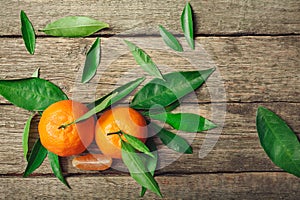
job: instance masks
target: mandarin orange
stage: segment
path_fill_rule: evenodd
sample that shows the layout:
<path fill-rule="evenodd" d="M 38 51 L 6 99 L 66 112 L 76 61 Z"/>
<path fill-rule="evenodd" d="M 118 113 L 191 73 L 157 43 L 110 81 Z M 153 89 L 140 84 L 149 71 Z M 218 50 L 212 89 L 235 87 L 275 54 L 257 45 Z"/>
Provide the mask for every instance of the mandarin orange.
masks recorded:
<path fill-rule="evenodd" d="M 48 150 L 60 156 L 69 156 L 78 154 L 83 152 L 86 148 L 92 142 L 94 137 L 94 133 L 95 121 L 93 117 L 79 123 L 70 125 L 64 128 L 58 128 L 62 125 L 70 123 L 84 114 L 88 111 L 88 108 L 84 105 L 78 102 L 70 100 L 64 100 L 55 103 L 51 105 L 46 109 L 44 111 L 40 120 L 38 127 L 41 142 L 44 147 Z"/>
<path fill-rule="evenodd" d="M 119 159 L 122 157 L 121 152 L 121 142 L 120 138 L 118 134 L 107 135 L 107 134 L 116 132 L 121 131 L 125 133 L 136 137 L 143 142 L 147 141 L 146 140 L 148 135 L 147 126 L 146 122 L 143 116 L 137 111 L 131 108 L 127 107 L 115 107 L 110 110 L 106 111 L 98 120 L 96 124 L 95 133 L 95 139 L 98 146 L 102 153 L 113 158 L 117 158 Z"/>

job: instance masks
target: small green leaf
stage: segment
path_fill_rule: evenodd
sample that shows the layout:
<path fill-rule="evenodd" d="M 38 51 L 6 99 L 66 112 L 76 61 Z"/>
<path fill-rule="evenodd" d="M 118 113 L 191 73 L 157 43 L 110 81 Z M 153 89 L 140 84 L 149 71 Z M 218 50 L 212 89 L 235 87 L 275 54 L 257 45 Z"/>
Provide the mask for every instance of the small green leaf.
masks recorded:
<path fill-rule="evenodd" d="M 32 77 L 39 78 L 39 72 L 40 68 L 35 69 L 37 70 L 32 74 Z"/>
<path fill-rule="evenodd" d="M 160 24 L 159 28 L 160 34 L 162 37 L 166 45 L 173 49 L 173 50 L 181 52 L 183 51 L 182 47 L 176 38 L 162 26 Z"/>
<path fill-rule="evenodd" d="M 93 116 L 97 113 L 100 112 L 105 109 L 109 106 L 109 101 L 110 103 L 111 99 L 117 95 L 117 93 L 113 93 L 105 98 L 105 100 L 104 100 L 98 105 L 87 112 L 86 113 L 75 120 L 68 124 L 64 124 L 59 127 L 60 128 L 64 128 L 76 123 L 78 123 L 87 119 L 88 119 Z"/>
<path fill-rule="evenodd" d="M 106 23 L 86 17 L 82 16 L 68 16 L 63 18 L 62 18 L 55 21 L 46 25 L 46 27 L 42 30 L 40 31 L 44 32 L 49 35 L 63 37 L 83 37 L 88 36 L 102 29 L 107 28 L 110 26 Z"/>
<path fill-rule="evenodd" d="M 300 143 L 297 137 L 293 131 L 289 127 L 281 118 L 271 111 L 263 107 L 259 107 L 257 113 L 256 120 L 256 124 L 257 130 L 261 145 L 269 157 L 274 163 L 276 165 L 286 171 L 300 178 Z"/>
<path fill-rule="evenodd" d="M 150 158 L 143 155 L 140 156 L 144 156 L 146 161 L 145 165 L 146 167 L 150 172 L 153 177 L 157 165 L 158 159 L 158 154 L 156 145 L 153 139 L 154 138 L 149 138 L 146 143 L 146 145 L 147 145 L 154 156 L 154 158 L 150 157 Z M 144 187 L 143 186 L 140 195 L 142 197 L 143 197 L 147 189 Z"/>
<path fill-rule="evenodd" d="M 65 179 L 62 173 L 61 167 L 60 166 L 59 159 L 58 155 L 57 155 L 53 153 L 48 151 L 48 158 L 53 172 L 56 177 L 64 184 L 69 188 L 71 189 L 71 188 L 68 183 Z"/>
<path fill-rule="evenodd" d="M 33 27 L 32 24 L 28 18 L 26 14 L 23 10 L 21 10 L 20 15 L 21 23 L 21 27 L 22 37 L 25 44 L 26 48 L 30 54 L 34 54 L 35 50 L 36 40 L 35 32 Z"/>
<path fill-rule="evenodd" d="M 155 131 L 162 142 L 164 144 L 171 149 L 178 152 L 188 154 L 192 154 L 193 152 L 192 148 L 185 139 L 176 134 L 173 133 L 163 128 L 152 122 L 150 125 L 150 128 Z"/>
<path fill-rule="evenodd" d="M 87 119 L 99 112 L 100 112 L 108 107 L 109 103 L 111 100 L 112 99 L 118 95 L 118 93 L 114 93 L 110 95 L 103 101 L 98 105 L 90 110 L 82 116 L 75 120 L 75 123 L 78 123 L 79 122 Z"/>
<path fill-rule="evenodd" d="M 125 85 L 119 87 L 105 96 L 99 99 L 92 103 L 88 104 L 87 108 L 91 109 L 94 107 L 98 106 L 103 101 L 110 95 L 115 94 L 113 93 L 118 93 L 118 95 L 113 98 L 107 105 L 108 106 L 115 103 L 119 101 L 128 95 L 140 85 L 145 79 L 146 78 L 139 78 L 135 80 L 125 84 Z"/>
<path fill-rule="evenodd" d="M 151 174 L 146 168 L 140 157 L 135 153 L 135 149 L 129 144 L 121 140 L 122 155 L 122 159 L 124 163 L 127 167 L 129 171 L 131 176 L 141 185 L 146 188 L 152 191 L 161 197 L 162 197 L 159 187 L 158 183 L 155 180 Z"/>
<path fill-rule="evenodd" d="M 34 114 L 32 114 L 28 119 L 26 122 L 23 133 L 22 142 L 23 150 L 24 158 L 27 162 L 28 160 L 28 144 L 29 136 L 31 121 L 34 116 Z"/>
<path fill-rule="evenodd" d="M 86 83 L 92 79 L 96 73 L 96 71 L 100 63 L 100 40 L 101 39 L 97 38 L 89 50 L 86 56 L 85 64 L 82 76 L 82 80 L 81 81 L 82 83 Z"/>
<path fill-rule="evenodd" d="M 42 145 L 39 138 L 37 140 L 34 145 L 31 152 L 29 157 L 27 166 L 23 175 L 23 177 L 27 177 L 28 176 L 38 168 L 43 162 L 47 155 L 47 151 L 48 152 Z"/>
<path fill-rule="evenodd" d="M 164 79 L 161 73 L 156 65 L 152 60 L 150 56 L 144 51 L 138 47 L 134 44 L 126 40 L 124 40 L 136 61 L 141 67 L 142 69 L 155 77 L 160 79 Z"/>
<path fill-rule="evenodd" d="M 186 40 L 190 47 L 193 49 L 195 48 L 194 43 L 194 38 L 193 21 L 192 10 L 190 5 L 188 2 L 183 10 L 181 17 L 181 23 L 182 29 L 184 33 Z"/>
<path fill-rule="evenodd" d="M 26 78 L 28 79 L 8 80 L 0 80 L 0 94 L 10 102 L 15 105 L 30 111 L 42 111 L 52 104 L 56 102 L 61 100 L 68 99 L 66 95 L 62 91 L 59 87 L 50 82 L 43 79 L 37 78 Z"/>
<path fill-rule="evenodd" d="M 154 105 L 160 105 L 164 107 L 168 106 L 177 101 L 181 98 L 200 87 L 207 79 L 211 75 L 215 69 L 212 68 L 207 70 L 197 71 L 178 72 L 174 72 L 164 75 L 165 81 L 156 78 L 152 80 L 148 83 L 140 90 L 136 94 L 133 99 L 130 106 L 136 109 L 150 109 Z"/>
<path fill-rule="evenodd" d="M 165 122 L 172 126 L 174 129 L 189 132 L 199 132 L 209 130 L 217 127 L 215 124 L 203 117 L 195 114 L 187 113 L 177 113 L 175 114 L 167 112 L 168 113 L 163 113 L 152 115 L 149 116 L 153 119 L 155 119 L 164 122 Z"/>
<path fill-rule="evenodd" d="M 137 138 L 131 135 L 127 134 L 123 132 L 122 133 L 129 144 L 137 150 L 150 156 L 154 158 L 154 156 L 150 151 L 148 147 L 141 141 Z"/>

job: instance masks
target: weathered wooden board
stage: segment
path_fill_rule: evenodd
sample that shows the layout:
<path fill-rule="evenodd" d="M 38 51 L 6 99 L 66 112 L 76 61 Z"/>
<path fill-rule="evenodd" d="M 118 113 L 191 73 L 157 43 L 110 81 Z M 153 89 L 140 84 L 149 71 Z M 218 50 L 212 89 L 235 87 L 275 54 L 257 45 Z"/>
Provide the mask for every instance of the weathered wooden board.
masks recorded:
<path fill-rule="evenodd" d="M 0 28 L 0 35 L 20 35 L 20 23 L 19 16 L 20 10 L 24 10 L 28 15 L 36 30 L 42 29 L 48 23 L 65 16 L 70 16 L 74 15 L 87 16 L 110 23 L 111 28 L 100 33 L 111 34 L 119 33 L 140 27 L 149 27 L 148 34 L 158 34 L 157 26 L 161 24 L 165 26 L 169 29 L 181 33 L 180 20 L 180 16 L 186 1 L 166 1 L 154 0 L 150 1 L 128 0 L 93 1 L 71 0 L 63 1 L 31 0 L 21 1 L 13 0 L 7 1 L 1 0 L 0 17 L 1 17 Z M 300 33 L 300 16 L 299 14 L 300 4 L 298 0 L 293 0 L 281 1 L 271 0 L 267 1 L 263 0 L 250 1 L 240 0 L 218 0 L 214 1 L 206 0 L 201 1 L 191 0 L 190 2 L 193 8 L 197 34 L 281 34 Z M 140 32 L 135 33 L 140 35 Z"/>
<path fill-rule="evenodd" d="M 161 161 L 159 173 L 190 173 L 213 172 L 224 172 L 261 171 L 280 171 L 269 159 L 261 147 L 257 135 L 255 125 L 255 112 L 259 104 L 252 103 L 248 104 L 232 103 L 228 103 L 226 111 L 225 124 L 221 133 L 218 129 L 210 131 L 211 138 L 207 139 L 205 134 L 200 133 L 196 134 L 186 133 L 179 133 L 188 140 L 192 145 L 195 152 L 191 155 L 181 155 L 168 149 L 163 146 L 160 146 Z M 0 134 L 2 138 L 0 142 L 0 174 L 21 174 L 26 167 L 26 163 L 23 159 L 22 150 L 22 131 L 27 117 L 29 113 L 13 106 L 9 105 L 2 105 L 0 115 Z M 298 123 L 299 119 L 299 103 L 274 103 L 270 104 L 261 104 L 273 110 L 285 119 L 294 130 L 299 133 L 300 127 Z M 190 105 L 184 105 L 174 111 L 197 113 L 212 120 L 218 124 L 222 123 L 222 118 L 211 118 L 211 104 L 198 105 L 200 106 Z M 72 158 L 62 158 L 64 172 L 73 173 L 95 173 L 91 172 L 78 171 L 74 168 L 71 163 Z M 209 154 L 203 158 L 199 158 L 199 153 L 204 151 L 205 149 L 202 145 L 205 141 L 214 141 L 214 139 L 218 139 L 217 143 Z M 35 173 L 51 173 L 51 170 L 47 162 Z M 35 119 L 32 127 L 33 139 L 37 137 L 37 127 L 38 119 Z M 119 173 L 113 169 L 103 173 Z M 95 153 L 96 146 L 94 145 L 89 150 Z M 119 169 L 120 165 L 116 161 L 114 169 Z M 165 167 L 168 163 L 169 166 Z"/>
<path fill-rule="evenodd" d="M 186 98 L 185 102 L 252 102 L 300 102 L 300 70 L 299 66 L 300 58 L 300 36 L 290 37 L 241 37 L 237 38 L 227 37 L 197 37 L 197 51 L 188 50 L 183 54 L 177 54 L 167 48 L 162 42 L 161 37 L 128 38 L 135 41 L 151 55 L 153 59 L 159 66 L 163 73 L 178 70 L 188 70 L 205 69 L 216 66 L 218 70 L 208 79 L 207 86 L 197 91 L 198 99 L 194 97 Z M 84 102 L 89 102 L 106 94 L 118 86 L 141 76 L 146 75 L 150 79 L 137 65 L 123 42 L 123 38 L 114 37 L 102 40 L 102 60 L 97 74 L 88 86 L 79 84 L 86 51 L 95 39 L 38 38 L 37 43 L 36 55 L 32 56 L 26 52 L 22 39 L 6 38 L 0 38 L 0 79 L 28 78 L 37 67 L 41 67 L 41 77 L 48 79 L 61 87 L 72 98 Z M 197 63 L 190 63 L 187 58 L 193 58 Z M 225 88 L 226 98 L 221 95 Z M 182 44 L 186 45 L 185 40 L 181 38 Z M 0 102 L 5 102 L 1 96 Z M 224 88 L 221 86 L 224 81 Z"/>
<path fill-rule="evenodd" d="M 203 174 L 167 176 L 160 176 L 156 177 L 165 199 L 229 199 L 298 199 L 300 194 L 299 190 L 300 184 L 299 179 L 286 173 L 233 173 L 225 174 L 221 173 L 213 174 Z M 94 176 L 88 177 L 76 176 L 72 176 L 67 179 L 72 187 L 71 191 L 56 179 L 51 177 L 35 177 L 31 178 L 5 177 L 0 177 L 0 199 L 13 199 L 17 198 L 28 199 L 37 198 L 74 199 L 105 199 L 109 197 L 116 199 L 139 199 L 140 188 L 134 180 L 127 176 L 121 176 Z M 160 199 L 152 193 L 148 191 L 143 199 Z"/>
<path fill-rule="evenodd" d="M 164 73 L 181 70 L 206 69 L 215 66 L 217 69 L 201 89 L 182 100 L 182 106 L 175 110 L 200 114 L 210 119 L 219 125 L 220 129 L 212 130 L 209 135 L 201 134 L 179 133 L 192 144 L 194 151 L 193 155 L 181 155 L 165 148 L 158 140 L 161 158 L 156 178 L 166 199 L 276 199 L 298 199 L 300 195 L 299 189 L 300 183 L 298 178 L 284 172 L 273 164 L 260 146 L 255 126 L 255 115 L 258 105 L 264 105 L 279 114 L 299 136 L 300 87 L 300 27 L 300 0 L 288 0 L 284 1 L 268 0 L 247 1 L 243 0 L 190 1 L 194 11 L 195 31 L 196 37 L 196 51 L 190 51 L 183 37 L 178 37 L 186 52 L 178 54 L 166 47 L 159 36 L 157 26 L 161 24 L 176 34 L 182 34 L 179 17 L 186 1 L 140 1 L 136 0 L 86 1 L 77 0 L 57 1 L 38 0 L 12 1 L 1 0 L 0 15 L 0 79 L 28 78 L 37 67 L 41 68 L 41 77 L 52 81 L 60 87 L 73 99 L 83 102 L 90 102 L 106 94 L 116 87 L 143 75 L 149 80 L 152 79 L 136 65 L 123 40 L 127 39 L 136 43 L 148 52 Z M 121 171 L 122 163 L 115 161 L 112 169 L 102 172 L 80 171 L 71 166 L 72 157 L 61 159 L 64 173 L 73 189 L 69 190 L 54 177 L 47 160 L 30 178 L 21 178 L 27 163 L 23 160 L 22 143 L 22 131 L 29 113 L 8 103 L 4 98 L 0 97 L 0 199 L 29 199 L 36 198 L 75 199 L 88 198 L 138 199 L 140 187 L 128 174 Z M 102 36 L 102 61 L 97 74 L 88 85 L 79 84 L 86 53 L 95 38 L 70 39 L 47 37 L 42 33 L 37 31 L 53 20 L 69 15 L 84 15 L 110 23 L 111 27 L 96 34 Z M 32 22 L 38 35 L 36 52 L 34 56 L 28 54 L 21 38 L 19 12 L 24 9 Z M 31 144 L 38 135 L 37 128 L 38 118 L 35 118 L 31 128 L 32 134 Z M 216 146 L 203 158 L 198 157 L 205 147 L 213 146 L 216 140 Z M 159 199 L 152 193 L 147 192 L 146 199 Z M 88 150 L 95 152 L 99 152 L 94 144 Z M 126 104 L 132 96 L 120 103 Z M 212 145 L 203 146 L 207 142 Z"/>

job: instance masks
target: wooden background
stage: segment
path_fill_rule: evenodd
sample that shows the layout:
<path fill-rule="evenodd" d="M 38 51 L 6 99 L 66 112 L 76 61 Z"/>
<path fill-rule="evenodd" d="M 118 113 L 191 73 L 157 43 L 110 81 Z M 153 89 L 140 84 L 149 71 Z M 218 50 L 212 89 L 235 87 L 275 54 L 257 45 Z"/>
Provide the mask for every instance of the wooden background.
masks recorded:
<path fill-rule="evenodd" d="M 195 18 L 196 49 L 202 47 L 215 63 L 224 83 L 227 96 L 225 100 L 211 100 L 207 85 L 196 92 L 197 98 L 190 96 L 184 100 L 185 110 L 211 118 L 212 106 L 227 107 L 224 127 L 217 143 L 207 156 L 200 159 L 198 153 L 205 138 L 206 134 L 197 134 L 193 142 L 189 134 L 182 135 L 191 140 L 194 151 L 194 155 L 182 155 L 171 164 L 158 171 L 156 178 L 166 199 L 271 199 L 275 198 L 296 199 L 300 196 L 300 183 L 299 179 L 281 170 L 270 161 L 260 146 L 255 127 L 255 113 L 258 105 L 264 105 L 283 117 L 296 133 L 300 134 L 300 55 L 300 0 L 214 0 L 191 0 Z M 154 0 L 150 1 L 124 0 L 83 1 L 79 0 L 53 1 L 45 0 L 6 1 L 0 0 L 0 79 L 27 78 L 40 66 L 41 77 L 49 80 L 60 86 L 70 97 L 85 102 L 103 95 L 125 82 L 144 74 L 141 70 L 134 73 L 136 65 L 124 44 L 115 43 L 112 38 L 118 39 L 123 31 L 135 30 L 125 37 L 133 40 L 138 37 L 145 40 L 160 39 L 157 28 L 160 24 L 176 33 L 181 33 L 179 17 L 186 1 L 166 1 Z M 124 198 L 135 199 L 139 197 L 140 188 L 128 174 L 113 169 L 103 172 L 86 172 L 77 170 L 71 166 L 71 158 L 62 158 L 64 174 L 73 189 L 69 190 L 54 177 L 47 161 L 29 178 L 21 178 L 26 165 L 22 153 L 22 133 L 24 125 L 30 113 L 12 105 L 0 96 L 0 198 L 60 198 L 105 198 L 109 199 Z M 91 37 L 73 39 L 49 37 L 38 31 L 36 52 L 34 56 L 28 54 L 21 39 L 19 14 L 21 9 L 25 11 L 32 22 L 36 30 L 41 29 L 48 23 L 58 18 L 70 15 L 84 15 L 109 23 L 111 28 L 100 32 Z M 96 36 L 102 37 L 102 44 L 118 49 L 124 49 L 123 54 L 118 60 L 113 60 L 109 69 L 99 70 L 90 87 L 80 86 L 78 76 L 82 69 L 86 53 Z M 184 59 L 169 52 L 157 52 L 147 48 L 153 59 L 175 70 L 193 70 L 193 66 Z M 173 160 L 179 155 L 166 151 L 167 158 Z M 152 193 L 147 192 L 144 199 L 158 198 Z M 111 52 L 103 52 L 102 60 L 108 59 Z M 37 117 L 31 129 L 36 133 Z M 214 74 L 210 79 L 212 83 L 218 78 Z M 151 27 L 147 32 L 139 31 L 145 27 Z M 202 70 L 208 66 L 198 66 Z M 219 119 L 211 119 L 217 123 Z M 168 161 L 162 159 L 161 164 Z M 161 69 L 165 73 L 169 70 Z"/>

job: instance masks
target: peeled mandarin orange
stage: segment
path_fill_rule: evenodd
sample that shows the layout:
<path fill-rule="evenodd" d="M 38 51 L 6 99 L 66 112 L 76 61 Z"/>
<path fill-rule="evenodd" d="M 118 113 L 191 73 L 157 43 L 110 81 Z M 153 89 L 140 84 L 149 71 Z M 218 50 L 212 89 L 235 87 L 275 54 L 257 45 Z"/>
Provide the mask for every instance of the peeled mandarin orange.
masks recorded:
<path fill-rule="evenodd" d="M 48 150 L 60 156 L 69 156 L 78 154 L 83 152 L 86 148 L 93 141 L 94 135 L 94 127 L 95 121 L 93 117 L 79 123 L 70 125 L 64 128 L 58 128 L 62 125 L 70 123 L 84 114 L 88 111 L 88 108 L 84 105 L 78 102 L 70 100 L 64 100 L 55 103 L 49 106 L 43 113 L 38 126 L 39 133 L 41 142 L 44 147 Z"/>
<path fill-rule="evenodd" d="M 83 170 L 94 170 L 101 171 L 110 168 L 112 161 L 111 157 L 106 156 L 102 154 L 88 154 L 83 156 L 75 157 L 72 161 L 72 165 L 77 168 Z"/>
<path fill-rule="evenodd" d="M 145 142 L 148 135 L 147 126 L 146 122 L 143 116 L 137 111 L 131 108 L 127 107 L 115 107 L 110 110 L 106 111 L 98 120 L 96 124 L 95 133 L 95 139 L 98 146 L 102 153 L 113 158 L 117 158 L 119 159 L 122 157 L 121 152 L 121 143 L 120 136 L 117 134 L 107 135 L 107 134 L 116 132 L 121 131 L 125 133 L 136 137 L 143 142 Z"/>

